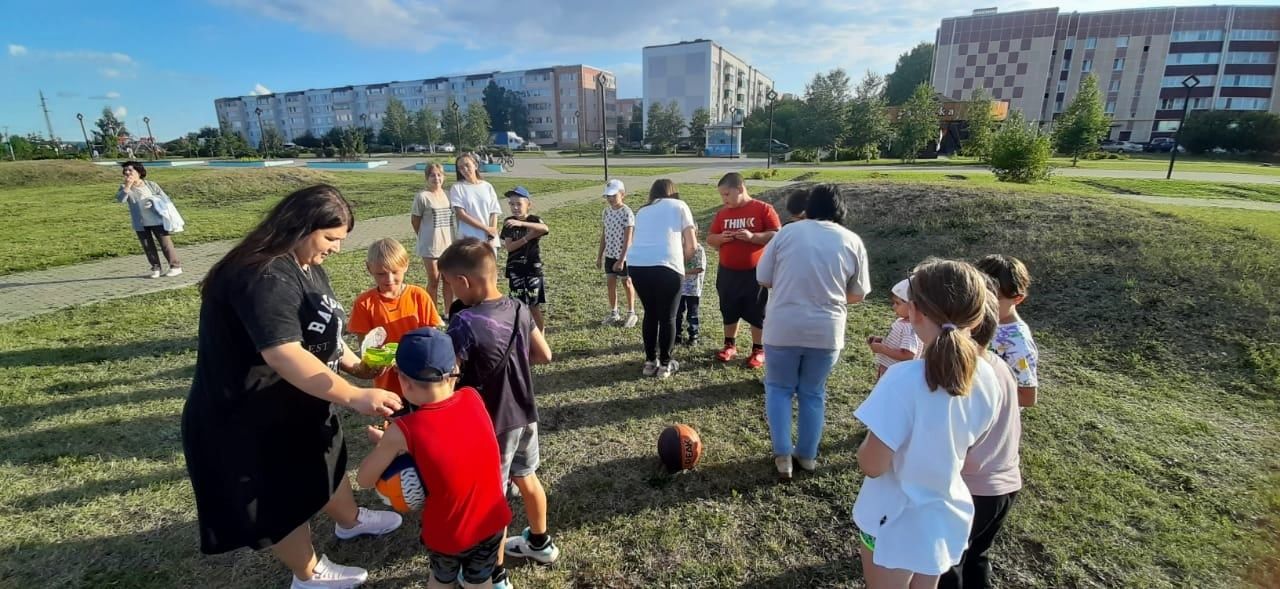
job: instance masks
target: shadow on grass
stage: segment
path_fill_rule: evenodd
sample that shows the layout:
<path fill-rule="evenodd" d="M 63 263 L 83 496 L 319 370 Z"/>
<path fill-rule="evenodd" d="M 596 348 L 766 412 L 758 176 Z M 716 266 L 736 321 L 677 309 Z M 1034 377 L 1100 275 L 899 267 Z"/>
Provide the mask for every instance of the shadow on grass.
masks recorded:
<path fill-rule="evenodd" d="M 54 462 L 61 458 L 80 458 L 91 456 L 106 460 L 142 458 L 168 460 L 181 451 L 180 417 L 176 413 L 124 419 L 115 417 L 89 423 L 82 423 L 0 437 L 0 447 L 5 448 L 5 460 L 18 464 L 44 464 Z M 156 391 L 157 396 L 179 396 L 185 394 L 185 387 Z"/>
<path fill-rule="evenodd" d="M 50 396 L 68 396 L 94 389 L 114 387 L 176 378 L 189 379 L 194 376 L 194 362 L 184 366 L 149 374 L 144 376 L 106 380 L 92 380 L 54 383 L 47 386 L 43 389 L 42 394 Z"/>
<path fill-rule="evenodd" d="M 540 409 L 539 426 L 547 431 L 567 431 L 582 428 L 593 427 L 633 420 L 733 403 L 746 396 L 762 396 L 762 390 L 759 385 L 750 381 L 737 381 L 723 384 L 707 385 L 690 389 L 678 389 L 649 395 L 583 402 Z M 648 379 L 636 372 L 635 379 Z"/>
<path fill-rule="evenodd" d="M 198 533 L 195 521 L 164 525 L 138 533 L 22 545 L 16 550 L 0 550 L 0 579 L 25 582 L 13 586 L 162 588 L 183 586 L 184 580 L 177 577 L 182 569 L 170 561 L 189 560 L 198 553 Z"/>
<path fill-rule="evenodd" d="M 187 396 L 188 388 L 184 387 L 153 388 L 138 390 L 132 390 L 83 396 L 66 396 L 50 402 L 38 403 L 23 403 L 0 406 L 0 429 L 19 428 L 52 416 L 58 416 L 78 411 L 117 406 L 125 406 L 169 398 L 183 398 Z M 144 379 L 137 379 L 138 383 Z"/>
<path fill-rule="evenodd" d="M 62 488 L 43 493 L 26 496 L 14 502 L 13 506 L 20 509 L 29 510 L 65 506 L 80 506 L 91 502 L 101 497 L 111 495 L 121 495 L 144 489 L 152 485 L 186 479 L 187 471 L 181 468 L 169 468 L 144 475 L 92 481 L 81 485 Z"/>
<path fill-rule="evenodd" d="M 858 558 L 854 557 L 850 548 L 850 554 L 840 555 L 831 555 L 832 559 L 824 563 L 794 568 L 772 577 L 749 579 L 739 586 L 742 589 L 792 589 L 800 587 L 809 588 L 843 588 L 864 586 L 865 582 L 861 572 L 861 566 Z"/>
<path fill-rule="evenodd" d="M 89 346 L 77 346 L 45 348 L 37 348 L 0 352 L 0 368 L 39 366 L 62 366 L 155 355 L 180 353 L 195 350 L 196 344 L 195 331 L 193 328 L 191 337 L 157 339 L 138 342 Z"/>

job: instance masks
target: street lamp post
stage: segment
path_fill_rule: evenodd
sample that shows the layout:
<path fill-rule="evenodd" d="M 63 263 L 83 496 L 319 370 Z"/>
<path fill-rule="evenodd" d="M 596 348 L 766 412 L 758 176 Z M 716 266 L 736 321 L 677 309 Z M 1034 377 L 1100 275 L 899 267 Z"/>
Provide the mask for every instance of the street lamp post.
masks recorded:
<path fill-rule="evenodd" d="M 770 88 L 766 96 L 769 102 L 769 121 L 768 142 L 766 148 L 767 169 L 771 169 L 773 145 L 773 125 L 774 107 L 778 94 L 774 89 Z"/>
<path fill-rule="evenodd" d="M 460 107 L 456 101 L 451 103 L 450 108 L 453 115 L 455 131 L 455 153 L 460 153 L 462 146 L 462 137 L 461 122 Z"/>
<path fill-rule="evenodd" d="M 254 112 L 255 112 L 259 126 L 259 152 L 264 151 L 265 143 L 265 135 L 262 120 L 262 108 L 256 107 Z"/>
<path fill-rule="evenodd" d="M 1170 158 L 1169 167 L 1165 178 L 1170 180 L 1180 143 L 1180 139 L 1181 131 L 1185 123 L 1190 105 L 1191 91 L 1200 84 L 1199 78 L 1194 75 L 1188 75 L 1181 83 L 1185 89 L 1184 104 L 1179 126 L 1174 135 L 1174 143 L 1170 151 Z"/>
<path fill-rule="evenodd" d="M 92 146 L 89 141 L 86 130 L 84 126 L 84 117 L 82 113 L 77 113 L 76 117 L 79 122 L 85 142 L 85 148 L 91 155 L 92 151 Z"/>
<path fill-rule="evenodd" d="M 597 87 L 599 95 L 599 102 L 601 126 L 601 140 L 603 156 L 604 170 L 604 179 L 607 183 L 609 178 L 608 165 L 608 152 L 609 148 L 608 143 L 606 118 L 605 109 L 605 98 L 606 84 L 607 80 L 604 72 L 599 72 L 596 77 Z"/>
<path fill-rule="evenodd" d="M 144 116 L 143 120 L 148 132 L 148 136 L 150 143 L 152 161 L 155 161 L 157 156 L 157 149 L 153 134 L 151 129 L 149 116 Z"/>
<path fill-rule="evenodd" d="M 740 158 L 741 148 L 742 125 L 744 120 L 744 113 L 742 108 L 734 108 L 731 121 L 732 125 L 731 129 L 735 136 L 733 143 L 730 147 L 731 154 L 731 158 Z"/>
<path fill-rule="evenodd" d="M 577 128 L 577 133 L 578 153 L 581 158 L 582 155 L 582 139 L 583 133 L 581 117 L 581 110 L 575 110 L 575 125 Z"/>

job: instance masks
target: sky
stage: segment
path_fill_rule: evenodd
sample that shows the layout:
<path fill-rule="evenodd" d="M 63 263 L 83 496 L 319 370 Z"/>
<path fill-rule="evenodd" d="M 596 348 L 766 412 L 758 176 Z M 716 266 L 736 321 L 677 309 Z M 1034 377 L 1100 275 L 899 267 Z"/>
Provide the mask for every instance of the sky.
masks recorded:
<path fill-rule="evenodd" d="M 89 130 L 104 108 L 111 108 L 134 133 L 145 133 L 144 117 L 149 117 L 155 138 L 164 142 L 216 122 L 213 100 L 220 97 L 581 63 L 610 70 L 618 77 L 618 97 L 641 97 L 642 46 L 711 38 L 773 78 L 779 91 L 801 94 L 813 75 L 841 67 L 857 80 L 867 70 L 888 74 L 899 56 L 923 40 L 932 42 L 941 18 L 968 14 L 975 8 L 998 6 L 1001 12 L 1057 6 L 1064 12 L 1155 6 L 1212 4 L 1212 0 L 1085 0 L 1059 2 L 1032 0 L 939 3 L 934 0 L 732 0 L 657 0 L 625 2 L 590 0 L 186 0 L 180 2 L 54 0 L 10 3 L 0 27 L 0 132 L 47 135 L 38 93 L 43 90 L 55 134 L 68 141 L 82 140 L 76 113 L 83 113 Z M 1232 4 L 1273 4 L 1276 0 L 1237 0 Z"/>

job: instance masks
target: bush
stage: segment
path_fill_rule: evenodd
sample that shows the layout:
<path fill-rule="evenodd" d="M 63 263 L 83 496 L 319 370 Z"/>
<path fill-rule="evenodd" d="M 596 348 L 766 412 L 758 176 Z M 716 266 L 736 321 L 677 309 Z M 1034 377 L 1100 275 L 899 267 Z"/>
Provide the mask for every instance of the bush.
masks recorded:
<path fill-rule="evenodd" d="M 621 143 L 615 143 L 613 147 L 609 150 L 615 155 L 620 155 L 624 152 Z"/>
<path fill-rule="evenodd" d="M 833 161 L 858 161 L 864 159 L 856 148 L 838 148 L 835 152 L 835 156 Z"/>
<path fill-rule="evenodd" d="M 800 148 L 792 151 L 790 157 L 790 161 L 799 162 L 816 163 L 818 160 L 818 150 L 811 148 Z"/>
<path fill-rule="evenodd" d="M 1128 155 L 1120 153 L 1115 153 L 1099 151 L 1086 154 L 1082 159 L 1091 160 L 1125 160 L 1130 159 Z"/>
<path fill-rule="evenodd" d="M 1049 162 L 1051 150 L 1050 138 L 1033 125 L 1028 125 L 1020 112 L 1016 112 L 1002 124 L 993 141 L 990 161 L 992 173 L 1002 182 L 1030 183 L 1047 180 L 1050 174 Z"/>
<path fill-rule="evenodd" d="M 756 170 L 749 173 L 747 177 L 748 179 L 763 180 L 773 178 L 778 175 L 778 169 L 774 168 L 763 170 Z"/>

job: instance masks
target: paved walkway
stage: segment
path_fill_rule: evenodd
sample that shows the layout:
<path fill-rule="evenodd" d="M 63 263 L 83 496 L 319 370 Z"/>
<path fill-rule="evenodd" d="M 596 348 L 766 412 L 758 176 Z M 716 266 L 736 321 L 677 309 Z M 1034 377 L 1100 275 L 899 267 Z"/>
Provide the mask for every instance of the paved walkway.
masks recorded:
<path fill-rule="evenodd" d="M 226 240 L 178 248 L 185 273 L 179 277 L 151 279 L 145 277 L 148 264 L 142 255 L 127 256 L 0 277 L 0 323 L 6 323 L 78 305 L 185 287 L 199 282 L 208 270 L 236 241 Z M 407 214 L 360 220 L 355 230 L 344 244 L 347 249 L 360 249 L 382 237 L 412 238 L 412 234 Z M 1122 198 L 1154 204 L 1202 207 L 1217 207 L 1280 212 L 1280 204 L 1242 200 L 1165 198 L 1134 195 L 1116 195 Z M 707 184 L 726 171 L 759 163 L 740 160 L 704 161 L 695 162 L 713 164 L 666 175 L 679 184 Z M 567 161 L 518 159 L 511 176 L 525 178 L 591 179 L 588 175 L 564 174 L 548 168 L 545 164 L 564 165 Z M 591 187 L 538 197 L 538 208 L 543 211 L 571 204 L 594 201 L 600 198 L 600 187 Z M 611 166 L 611 176 L 623 179 L 632 194 L 644 195 L 655 177 L 626 176 L 625 166 Z M 414 162 L 393 159 L 394 164 L 377 170 L 386 173 L 422 172 L 411 169 Z M 948 166 L 909 169 L 915 171 L 973 172 L 985 170 Z M 780 187 L 790 183 L 783 181 L 748 180 L 749 185 L 762 188 Z M 849 167 L 858 170 L 903 170 L 893 166 Z M 1239 181 L 1245 174 L 1202 174 L 1206 176 L 1229 176 L 1231 181 Z M 1278 177 L 1253 176 L 1262 182 L 1280 182 Z M 573 164 L 598 165 L 602 163 L 575 159 Z M 1114 172 L 1106 170 L 1076 170 L 1087 175 L 1091 172 Z M 640 164 L 640 160 L 630 160 L 628 164 Z"/>

